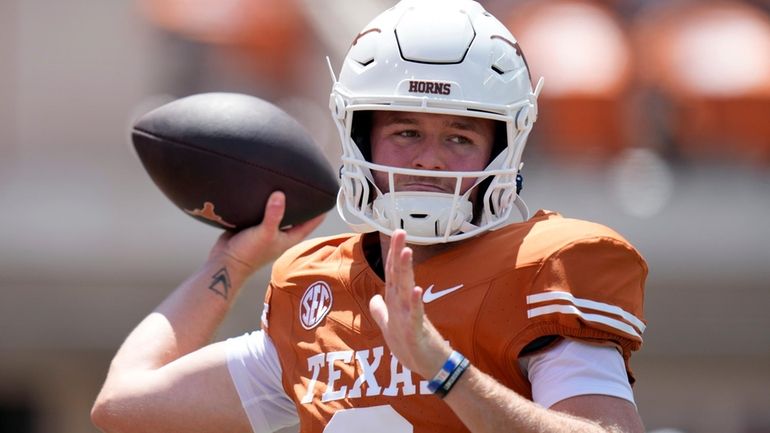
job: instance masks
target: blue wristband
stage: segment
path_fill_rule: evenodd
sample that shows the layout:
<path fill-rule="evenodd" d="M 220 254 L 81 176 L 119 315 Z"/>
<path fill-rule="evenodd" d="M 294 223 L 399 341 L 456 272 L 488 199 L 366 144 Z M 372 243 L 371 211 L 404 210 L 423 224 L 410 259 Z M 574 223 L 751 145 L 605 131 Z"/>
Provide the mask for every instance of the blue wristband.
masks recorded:
<path fill-rule="evenodd" d="M 432 393 L 436 393 L 444 384 L 450 376 L 465 359 L 463 355 L 456 351 L 453 351 L 445 362 L 443 366 L 428 383 L 428 388 Z"/>
<path fill-rule="evenodd" d="M 446 380 L 434 393 L 443 399 L 449 392 L 457 382 L 469 366 L 471 364 L 467 358 L 463 358 L 463 359 L 460 363 L 449 376 Z"/>

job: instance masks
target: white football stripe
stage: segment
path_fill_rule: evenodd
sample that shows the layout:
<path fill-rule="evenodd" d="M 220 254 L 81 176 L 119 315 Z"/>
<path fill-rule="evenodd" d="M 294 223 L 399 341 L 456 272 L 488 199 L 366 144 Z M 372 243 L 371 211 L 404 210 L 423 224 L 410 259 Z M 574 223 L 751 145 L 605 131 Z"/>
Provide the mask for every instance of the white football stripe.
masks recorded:
<path fill-rule="evenodd" d="M 591 322 L 601 323 L 608 326 L 635 337 L 641 340 L 641 335 L 631 326 L 619 320 L 613 319 L 603 315 L 597 314 L 584 313 L 574 306 L 568 305 L 560 305 L 550 305 L 528 309 L 528 316 L 529 318 L 556 313 L 576 315 L 585 320 Z"/>
<path fill-rule="evenodd" d="M 625 320 L 631 324 L 641 333 L 645 332 L 646 326 L 642 321 L 632 314 L 617 306 L 581 298 L 574 297 L 571 293 L 560 291 L 553 291 L 527 296 L 527 304 L 534 304 L 548 301 L 559 300 L 569 301 L 579 308 L 588 308 L 621 316 Z"/>

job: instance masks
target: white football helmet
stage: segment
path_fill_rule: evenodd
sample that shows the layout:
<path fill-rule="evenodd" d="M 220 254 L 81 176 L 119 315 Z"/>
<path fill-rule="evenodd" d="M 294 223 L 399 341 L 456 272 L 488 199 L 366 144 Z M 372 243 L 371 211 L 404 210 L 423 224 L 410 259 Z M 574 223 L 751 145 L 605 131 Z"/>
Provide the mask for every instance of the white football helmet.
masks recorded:
<path fill-rule="evenodd" d="M 369 23 L 356 37 L 346 57 L 338 80 L 332 75 L 335 82 L 331 93 L 330 107 L 341 137 L 343 147 L 340 189 L 337 206 L 339 214 L 353 229 L 360 232 L 379 231 L 388 235 L 400 227 L 407 231 L 407 242 L 415 244 L 432 244 L 462 240 L 501 226 L 508 220 L 515 205 L 525 220 L 529 217 L 526 206 L 518 195 L 517 177 L 526 140 L 537 116 L 537 97 L 542 86 L 542 77 L 533 93 L 528 67 L 516 40 L 506 27 L 473 0 L 402 0 Z M 354 129 L 356 112 L 377 110 L 436 113 L 491 119 L 505 123 L 504 143 L 496 143 L 495 149 L 502 149 L 483 171 L 472 172 L 423 170 L 377 165 L 363 156 L 370 155 L 367 132 L 356 142 Z M 394 191 L 395 175 L 455 178 L 455 193 Z M 372 170 L 388 173 L 389 187 L 384 192 L 374 184 Z M 473 187 L 463 192 L 460 187 L 463 178 L 476 178 Z M 479 190 L 476 206 L 469 201 L 473 189 Z"/>

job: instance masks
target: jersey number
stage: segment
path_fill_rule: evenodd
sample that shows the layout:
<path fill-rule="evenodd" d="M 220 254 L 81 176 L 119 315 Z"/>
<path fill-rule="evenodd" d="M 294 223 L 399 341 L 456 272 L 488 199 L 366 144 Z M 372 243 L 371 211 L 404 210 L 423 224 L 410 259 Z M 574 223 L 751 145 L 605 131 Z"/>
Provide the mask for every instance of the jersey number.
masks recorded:
<path fill-rule="evenodd" d="M 382 405 L 378 406 L 346 409 L 335 412 L 330 421 L 324 430 L 324 433 L 351 433 L 355 432 L 382 433 L 413 433 L 413 427 L 407 420 L 395 411 L 391 405 Z"/>

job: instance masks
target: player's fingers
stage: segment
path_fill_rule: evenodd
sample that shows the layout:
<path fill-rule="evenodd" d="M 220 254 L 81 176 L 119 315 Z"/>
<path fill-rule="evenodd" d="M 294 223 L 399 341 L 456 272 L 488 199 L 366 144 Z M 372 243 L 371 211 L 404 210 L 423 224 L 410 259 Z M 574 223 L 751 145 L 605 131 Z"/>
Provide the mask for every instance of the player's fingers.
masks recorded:
<path fill-rule="evenodd" d="M 410 305 L 411 292 L 415 286 L 413 271 L 413 250 L 406 246 L 401 252 L 398 262 L 399 272 L 397 276 L 398 280 L 397 281 L 399 289 L 399 295 L 402 301 Z"/>
<path fill-rule="evenodd" d="M 396 289 L 397 291 L 396 282 L 397 280 L 396 275 L 395 252 L 396 248 L 393 237 L 391 237 L 390 244 L 385 261 L 384 271 L 385 277 L 385 302 L 392 302 L 397 296 Z"/>
<path fill-rule="evenodd" d="M 400 274 L 402 266 L 401 261 L 401 257 L 405 244 L 403 241 L 404 234 L 403 230 L 396 230 L 391 237 L 388 253 L 388 261 L 390 269 L 390 277 L 397 278 Z M 398 282 L 394 278 L 393 282 Z"/>
<path fill-rule="evenodd" d="M 272 233 L 278 230 L 285 211 L 285 202 L 286 198 L 284 193 L 280 191 L 274 191 L 269 197 L 265 209 L 263 220 L 260 226 L 265 230 Z"/>
<path fill-rule="evenodd" d="M 422 301 L 423 289 L 418 286 L 414 286 L 411 292 L 411 303 L 412 307 L 410 312 L 413 326 L 421 326 L 423 321 L 424 313 L 424 306 Z"/>
<path fill-rule="evenodd" d="M 406 245 L 406 233 L 403 229 L 398 229 L 393 232 L 392 243 L 397 247 L 397 251 L 402 250 Z"/>
<path fill-rule="evenodd" d="M 403 284 L 404 279 L 403 274 L 406 267 L 404 263 L 405 232 L 402 230 L 397 230 L 392 234 L 388 256 L 389 268 L 386 276 L 390 290 L 388 294 L 394 302 L 396 299 L 402 306 L 408 303 L 404 295 L 404 290 L 409 290 Z"/>
<path fill-rule="evenodd" d="M 369 307 L 370 313 L 375 321 L 379 327 L 383 330 L 387 327 L 388 321 L 388 310 L 384 300 L 381 295 L 377 294 L 372 297 L 369 302 Z"/>

